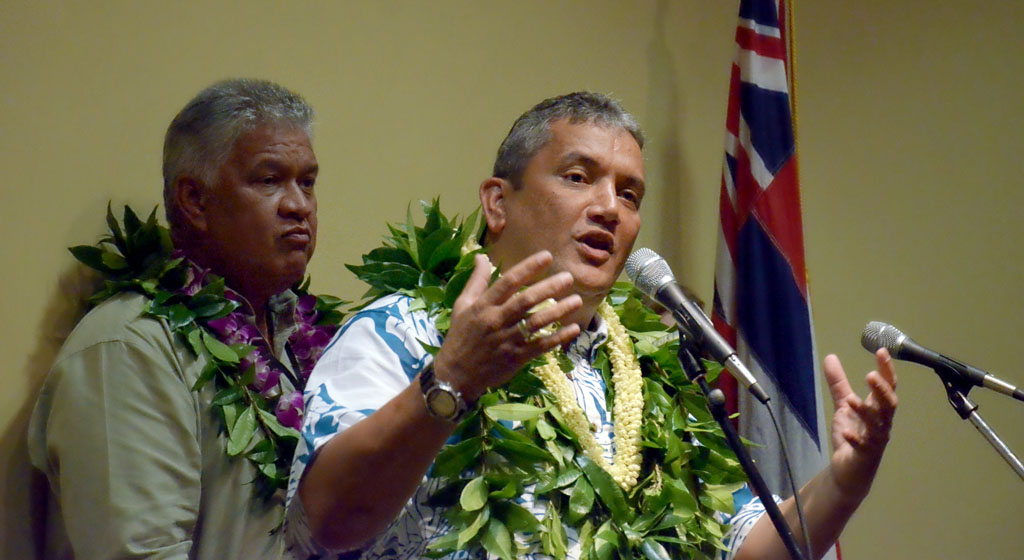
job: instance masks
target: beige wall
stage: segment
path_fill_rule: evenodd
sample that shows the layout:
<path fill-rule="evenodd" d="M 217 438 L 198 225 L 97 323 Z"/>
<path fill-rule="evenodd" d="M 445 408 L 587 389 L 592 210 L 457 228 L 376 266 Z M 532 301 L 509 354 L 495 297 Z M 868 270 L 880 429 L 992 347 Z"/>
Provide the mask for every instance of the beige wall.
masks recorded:
<path fill-rule="evenodd" d="M 384 233 L 383 222 L 403 217 L 407 201 L 441 195 L 449 211 L 469 212 L 498 142 L 515 116 L 546 95 L 584 88 L 613 93 L 635 112 L 652 137 L 647 153 L 652 190 L 640 243 L 661 249 L 681 277 L 708 300 L 712 282 L 722 126 L 736 2 L 717 1 L 280 3 L 252 2 L 205 8 L 198 1 L 171 8 L 157 2 L 35 3 L 7 0 L 0 9 L 0 166 L 5 172 L 0 200 L 1 338 L 7 365 L 0 373 L 0 558 L 31 558 L 29 490 L 23 433 L 35 394 L 77 299 L 81 273 L 64 247 L 94 241 L 102 232 L 102 212 L 108 200 L 147 211 L 159 202 L 160 145 L 167 122 L 191 95 L 217 78 L 240 75 L 271 78 L 303 93 L 318 109 L 317 153 L 321 162 L 321 237 L 313 272 L 314 287 L 352 300 L 363 292 L 340 264 L 354 261 Z M 838 352 L 859 378 L 870 366 L 870 356 L 858 348 L 859 331 L 868 320 L 887 320 L 927 343 L 1024 385 L 1024 374 L 1013 353 L 1020 334 L 1024 194 L 1016 173 L 1024 116 L 1021 104 L 1024 6 L 1017 2 L 816 1 L 797 5 L 800 123 L 807 251 L 820 352 Z M 845 558 L 1010 558 L 1019 555 L 1021 483 L 968 423 L 955 418 L 930 371 L 907 365 L 901 369 L 901 408 L 889 452 L 873 493 L 844 535 Z M 1021 407 L 1006 398 L 974 392 L 982 413 L 1018 454 L 1024 454 Z"/>

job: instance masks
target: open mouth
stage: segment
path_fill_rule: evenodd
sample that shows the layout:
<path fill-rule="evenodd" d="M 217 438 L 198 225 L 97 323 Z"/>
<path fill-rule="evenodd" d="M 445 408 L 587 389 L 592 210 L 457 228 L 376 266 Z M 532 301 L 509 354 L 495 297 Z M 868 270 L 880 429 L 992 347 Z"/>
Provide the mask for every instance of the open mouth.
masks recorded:
<path fill-rule="evenodd" d="M 578 237 L 577 241 L 582 244 L 588 254 L 596 258 L 605 259 L 609 257 L 614 249 L 614 238 L 610 233 L 599 230 L 595 230 L 586 233 Z"/>

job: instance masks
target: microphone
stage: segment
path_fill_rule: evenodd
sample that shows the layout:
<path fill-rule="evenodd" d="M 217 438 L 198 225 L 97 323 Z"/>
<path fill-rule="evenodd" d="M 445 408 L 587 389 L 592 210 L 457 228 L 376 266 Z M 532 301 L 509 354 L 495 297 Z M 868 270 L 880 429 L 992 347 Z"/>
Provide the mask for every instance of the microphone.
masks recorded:
<path fill-rule="evenodd" d="M 954 371 L 964 381 L 974 386 L 984 387 L 1007 395 L 1024 402 L 1024 391 L 1017 388 L 982 370 L 962 363 L 921 346 L 895 327 L 884 322 L 872 321 L 867 324 L 861 338 L 862 346 L 869 351 L 874 352 L 883 347 L 895 358 L 920 364 L 934 369 L 941 368 Z"/>
<path fill-rule="evenodd" d="M 703 310 L 687 297 L 677 282 L 665 260 L 652 250 L 645 248 L 640 248 L 632 253 L 625 263 L 626 273 L 638 289 L 654 299 L 671 311 L 678 322 L 687 332 L 693 336 L 700 347 L 709 354 L 727 370 L 763 404 L 767 404 L 769 397 L 746 366 L 737 357 L 735 351 L 717 331 Z"/>

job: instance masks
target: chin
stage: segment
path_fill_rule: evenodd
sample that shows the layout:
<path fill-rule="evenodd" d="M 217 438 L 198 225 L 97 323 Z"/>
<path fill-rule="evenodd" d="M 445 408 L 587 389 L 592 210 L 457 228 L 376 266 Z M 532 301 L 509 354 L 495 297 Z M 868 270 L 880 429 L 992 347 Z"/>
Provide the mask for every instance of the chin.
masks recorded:
<path fill-rule="evenodd" d="M 582 296 L 599 294 L 603 296 L 608 294 L 615 282 L 616 278 L 603 274 L 599 276 L 585 274 L 578 274 L 574 273 L 574 291 Z"/>
<path fill-rule="evenodd" d="M 304 280 L 306 272 L 306 267 L 304 264 L 301 266 L 287 266 L 279 270 L 275 276 L 277 280 L 274 284 L 280 288 L 275 293 L 279 293 L 300 283 Z"/>

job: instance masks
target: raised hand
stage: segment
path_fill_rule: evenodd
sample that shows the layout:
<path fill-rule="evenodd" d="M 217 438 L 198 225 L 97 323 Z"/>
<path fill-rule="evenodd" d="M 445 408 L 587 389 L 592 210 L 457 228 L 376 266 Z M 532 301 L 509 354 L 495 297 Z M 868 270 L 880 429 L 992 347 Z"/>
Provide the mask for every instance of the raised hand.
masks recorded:
<path fill-rule="evenodd" d="M 878 369 L 867 374 L 866 379 L 871 391 L 862 400 L 852 389 L 840 362 L 834 354 L 825 357 L 824 372 L 836 409 L 832 423 L 833 454 L 831 461 L 831 469 L 836 484 L 847 496 L 859 500 L 866 494 L 876 473 L 883 453 L 889 439 L 893 418 L 898 401 L 895 391 L 897 381 L 892 360 L 886 349 L 880 349 L 876 354 Z"/>
<path fill-rule="evenodd" d="M 550 335 L 533 335 L 538 329 L 557 321 L 561 321 L 581 307 L 582 301 L 578 295 L 568 293 L 573 283 L 571 274 L 564 272 L 544 278 L 544 272 L 552 261 L 552 255 L 545 250 L 530 256 L 509 269 L 489 287 L 490 265 L 484 255 L 477 255 L 474 271 L 453 308 L 450 328 L 434 363 L 436 375 L 456 387 L 467 400 L 474 401 L 489 388 L 502 385 L 530 360 L 552 348 L 566 344 L 580 333 L 578 324 L 569 323 Z M 557 299 L 556 303 L 528 315 L 531 308 L 550 298 Z"/>

